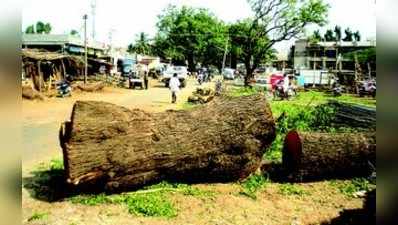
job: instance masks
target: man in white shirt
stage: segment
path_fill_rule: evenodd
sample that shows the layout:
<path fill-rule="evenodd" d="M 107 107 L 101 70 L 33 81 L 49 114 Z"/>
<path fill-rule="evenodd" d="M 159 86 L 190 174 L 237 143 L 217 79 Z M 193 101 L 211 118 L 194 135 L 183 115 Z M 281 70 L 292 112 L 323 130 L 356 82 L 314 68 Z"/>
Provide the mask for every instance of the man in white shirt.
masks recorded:
<path fill-rule="evenodd" d="M 176 72 L 170 80 L 169 83 L 169 87 L 171 91 L 172 95 L 172 103 L 176 103 L 177 97 L 177 92 L 179 91 L 180 83 L 179 79 L 178 78 Z"/>

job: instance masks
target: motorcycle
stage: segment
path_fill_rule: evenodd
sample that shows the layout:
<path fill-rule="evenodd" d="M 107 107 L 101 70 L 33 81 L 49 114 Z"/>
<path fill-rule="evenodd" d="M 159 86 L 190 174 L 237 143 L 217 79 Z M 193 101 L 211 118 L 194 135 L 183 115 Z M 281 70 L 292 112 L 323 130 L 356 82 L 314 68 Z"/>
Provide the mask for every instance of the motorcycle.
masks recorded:
<path fill-rule="evenodd" d="M 376 97 L 376 81 L 372 80 L 365 80 L 367 81 L 362 81 L 359 85 L 358 92 L 360 93 L 358 93 L 360 97 L 369 96 Z"/>
<path fill-rule="evenodd" d="M 58 91 L 58 97 L 69 97 L 71 96 L 71 92 L 72 90 L 70 85 L 69 82 L 68 82 L 64 80 L 65 81 L 62 81 L 56 84 L 56 87 Z"/>
<path fill-rule="evenodd" d="M 283 83 L 283 80 L 282 80 L 276 84 L 274 92 L 274 99 L 278 98 L 281 100 L 285 100 L 283 99 L 289 100 L 289 98 L 291 98 L 297 95 L 297 93 L 294 87 L 291 85 L 290 84 L 286 91 L 285 89 L 284 91 Z"/>
<path fill-rule="evenodd" d="M 332 91 L 334 97 L 338 97 L 342 95 L 343 91 L 344 91 L 342 86 L 341 86 L 337 83 L 336 82 L 333 86 Z"/>

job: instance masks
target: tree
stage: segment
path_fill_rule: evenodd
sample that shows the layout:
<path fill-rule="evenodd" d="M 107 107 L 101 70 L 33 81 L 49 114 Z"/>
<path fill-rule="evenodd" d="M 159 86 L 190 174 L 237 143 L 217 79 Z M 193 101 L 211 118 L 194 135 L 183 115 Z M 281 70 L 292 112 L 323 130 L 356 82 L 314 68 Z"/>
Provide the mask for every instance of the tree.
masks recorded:
<path fill-rule="evenodd" d="M 40 34 L 44 33 L 45 25 L 42 21 L 38 21 L 36 24 L 36 33 Z"/>
<path fill-rule="evenodd" d="M 256 40 L 255 36 L 266 38 L 268 38 L 267 43 L 263 45 L 260 55 L 265 52 L 268 52 L 276 43 L 294 38 L 299 34 L 302 33 L 305 27 L 310 24 L 316 24 L 321 26 L 326 23 L 326 18 L 329 6 L 322 1 L 324 0 L 308 0 L 304 1 L 296 0 L 249 0 L 249 2 L 255 15 L 254 20 L 252 20 L 249 30 L 247 30 L 249 38 L 246 39 L 247 48 L 244 62 L 248 65 L 246 68 L 245 85 L 248 85 L 248 81 L 253 77 L 253 72 L 259 65 L 262 59 L 253 57 L 256 50 L 255 44 Z"/>
<path fill-rule="evenodd" d="M 353 40 L 353 32 L 349 29 L 351 28 L 347 28 L 346 30 L 345 28 L 345 38 L 342 40 L 348 42 L 352 42 Z"/>
<path fill-rule="evenodd" d="M 267 61 L 275 58 L 275 50 L 269 47 L 270 38 L 268 36 L 260 35 L 263 31 L 263 26 L 258 21 L 257 25 L 253 26 L 253 19 L 246 19 L 238 22 L 230 26 L 231 42 L 231 46 L 234 51 L 239 59 L 243 61 L 245 65 L 247 73 L 245 77 L 245 84 L 248 85 L 250 80 L 252 76 L 247 74 L 252 74 L 259 64 L 263 63 Z"/>
<path fill-rule="evenodd" d="M 358 42 L 361 41 L 361 35 L 359 31 L 357 31 L 352 35 L 354 36 L 354 40 Z"/>
<path fill-rule="evenodd" d="M 143 32 L 141 32 L 137 37 L 137 38 L 134 44 L 130 44 L 127 51 L 132 52 L 139 54 L 143 54 L 146 55 L 151 54 L 151 49 L 150 51 L 151 46 L 149 42 L 149 40 L 148 35 Z"/>
<path fill-rule="evenodd" d="M 319 30 L 315 30 L 313 34 L 310 38 L 310 42 L 312 43 L 316 43 L 322 41 L 322 37 Z"/>
<path fill-rule="evenodd" d="M 27 27 L 25 31 L 26 34 L 34 34 L 35 32 L 34 25 L 31 25 Z"/>
<path fill-rule="evenodd" d="M 335 41 L 339 42 L 340 40 L 341 42 L 342 36 L 341 27 L 336 25 L 334 30 L 335 36 Z"/>
<path fill-rule="evenodd" d="M 77 30 L 73 29 L 70 31 L 70 35 L 79 36 L 79 32 Z"/>
<path fill-rule="evenodd" d="M 46 23 L 45 25 L 44 23 L 43 31 L 45 34 L 49 34 L 51 32 L 52 28 L 53 27 L 49 24 L 51 23 Z"/>
<path fill-rule="evenodd" d="M 206 9 L 196 9 L 184 6 L 180 8 L 174 6 L 168 6 L 160 16 L 157 24 L 158 32 L 155 38 L 154 46 L 154 50 L 157 54 L 181 63 L 187 61 L 189 70 L 191 71 L 195 71 L 197 62 L 206 61 L 207 64 L 210 60 L 205 56 L 211 52 L 210 57 L 218 56 L 223 49 L 224 44 L 226 40 L 226 36 L 223 32 L 222 22 L 218 20 L 215 16 Z"/>
<path fill-rule="evenodd" d="M 335 41 L 336 39 L 334 35 L 334 32 L 330 29 L 328 29 L 325 34 L 324 37 L 325 41 L 330 42 Z"/>

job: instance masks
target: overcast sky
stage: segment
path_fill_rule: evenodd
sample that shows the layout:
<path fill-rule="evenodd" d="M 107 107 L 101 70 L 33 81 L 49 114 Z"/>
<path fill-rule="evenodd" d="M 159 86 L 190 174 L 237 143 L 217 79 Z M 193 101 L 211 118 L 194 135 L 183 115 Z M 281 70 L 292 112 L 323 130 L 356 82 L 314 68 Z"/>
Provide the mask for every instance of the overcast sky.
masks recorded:
<path fill-rule="evenodd" d="M 147 33 L 151 36 L 155 35 L 156 29 L 157 16 L 170 4 L 179 6 L 184 5 L 208 8 L 219 18 L 226 22 L 233 22 L 239 19 L 248 17 L 252 14 L 249 6 L 246 0 L 96 0 L 96 15 L 95 19 L 96 29 L 96 39 L 102 42 L 109 43 L 109 32 L 112 31 L 112 44 L 119 46 L 126 46 L 133 41 L 138 33 L 143 32 Z M 83 34 L 83 22 L 82 17 L 86 12 L 89 16 L 88 27 L 90 36 L 92 27 L 91 18 L 91 3 L 95 0 L 68 0 L 64 1 L 46 0 L 25 0 L 22 13 L 22 31 L 29 25 L 35 23 L 39 20 L 51 23 L 53 28 L 52 33 L 56 34 L 69 33 L 71 29 L 77 30 Z M 325 0 L 330 4 L 331 8 L 329 12 L 329 23 L 331 28 L 338 24 L 344 28 L 349 27 L 353 30 L 359 30 L 362 34 L 363 39 L 372 38 L 376 38 L 376 11 L 375 0 Z M 291 43 L 282 43 L 277 48 L 281 51 L 286 51 L 289 47 Z M 313 26 L 309 30 L 313 30 Z"/>

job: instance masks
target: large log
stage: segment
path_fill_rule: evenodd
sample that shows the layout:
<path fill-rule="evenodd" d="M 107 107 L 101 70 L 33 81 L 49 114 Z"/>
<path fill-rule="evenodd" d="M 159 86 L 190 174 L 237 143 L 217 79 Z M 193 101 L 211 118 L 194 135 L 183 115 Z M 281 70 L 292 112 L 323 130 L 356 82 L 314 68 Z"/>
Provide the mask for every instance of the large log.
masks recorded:
<path fill-rule="evenodd" d="M 291 131 L 287 135 L 284 142 L 283 155 L 282 160 L 283 168 L 287 170 L 289 178 L 296 181 L 311 180 L 317 180 L 321 179 L 342 177 L 365 176 L 370 174 L 371 170 L 370 164 L 375 165 L 376 155 L 376 137 L 375 133 L 299 133 L 295 131 Z"/>
<path fill-rule="evenodd" d="M 181 181 L 230 181 L 245 178 L 260 166 L 263 154 L 267 147 L 271 144 L 275 137 L 275 125 L 269 105 L 264 96 L 256 95 L 237 98 L 227 97 L 220 98 L 200 107 L 185 111 L 169 111 L 151 114 L 138 109 L 130 110 L 110 103 L 91 101 L 79 101 L 74 104 L 70 122 L 63 123 L 60 132 L 60 141 L 63 151 L 65 168 L 68 182 L 77 185 L 102 180 L 106 190 L 122 190 L 137 187 L 164 179 L 169 179 Z"/>

